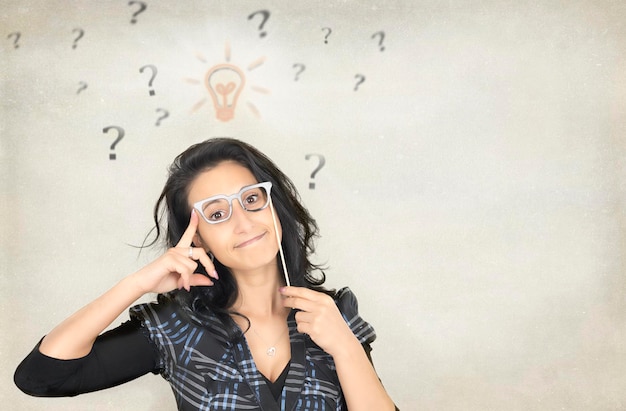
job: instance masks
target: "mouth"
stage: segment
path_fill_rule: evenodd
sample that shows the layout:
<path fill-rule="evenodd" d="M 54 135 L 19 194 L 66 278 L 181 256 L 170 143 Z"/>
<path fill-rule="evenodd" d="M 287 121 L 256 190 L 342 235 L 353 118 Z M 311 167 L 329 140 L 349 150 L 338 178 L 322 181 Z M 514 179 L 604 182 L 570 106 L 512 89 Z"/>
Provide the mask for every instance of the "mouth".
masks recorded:
<path fill-rule="evenodd" d="M 242 248 L 246 247 L 255 243 L 261 239 L 267 234 L 265 233 L 263 233 L 259 235 L 243 242 L 236 245 L 235 244 L 235 248 Z"/>

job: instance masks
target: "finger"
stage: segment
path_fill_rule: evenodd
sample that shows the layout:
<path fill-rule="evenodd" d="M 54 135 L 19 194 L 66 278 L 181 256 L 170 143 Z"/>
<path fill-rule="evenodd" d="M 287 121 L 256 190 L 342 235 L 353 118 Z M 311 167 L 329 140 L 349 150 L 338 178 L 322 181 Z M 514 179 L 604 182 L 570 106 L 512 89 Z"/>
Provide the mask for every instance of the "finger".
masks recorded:
<path fill-rule="evenodd" d="M 193 286 L 213 286 L 214 282 L 209 278 L 202 274 L 196 273 L 194 273 L 190 278 L 190 285 Z"/>
<path fill-rule="evenodd" d="M 188 257 L 188 252 L 183 253 L 181 249 L 173 248 L 169 250 L 172 252 L 174 257 L 173 264 L 170 269 L 170 272 L 178 275 L 177 285 L 178 289 L 185 288 L 188 292 L 191 286 L 210 286 L 214 285 L 213 281 L 204 274 L 195 272 L 199 264 L 193 259 Z M 197 248 L 193 248 L 195 254 L 199 254 L 198 259 L 206 265 L 207 272 L 215 271 L 210 259 L 203 249 Z"/>
<path fill-rule="evenodd" d="M 178 283 L 179 287 L 179 289 L 183 288 L 189 292 L 191 287 L 190 282 L 190 274 L 185 274 L 181 273 L 180 276 Z"/>
<path fill-rule="evenodd" d="M 173 248 L 169 250 L 172 252 L 174 257 L 172 269 L 171 271 L 176 272 L 181 274 L 186 272 L 187 273 L 192 273 L 197 269 L 198 264 L 193 258 L 189 258 L 189 249 Z"/>
<path fill-rule="evenodd" d="M 323 293 L 301 287 L 282 287 L 280 291 L 283 297 L 283 306 L 304 311 L 313 311 L 318 306 L 323 305 L 334 304 L 331 297 Z"/>
<path fill-rule="evenodd" d="M 196 212 L 193 209 L 190 218 L 189 224 L 178 243 L 177 242 L 176 247 L 190 247 L 197 229 L 198 221 L 198 217 Z"/>
<path fill-rule="evenodd" d="M 190 286 L 190 279 L 196 269 L 197 269 L 198 265 L 195 261 L 185 256 L 184 257 L 178 254 L 174 263 L 174 264 L 170 270 L 171 274 L 177 274 L 179 277 L 177 283 L 179 289 L 184 288 L 189 292 Z"/>
<path fill-rule="evenodd" d="M 298 323 L 296 327 L 296 329 L 299 333 L 309 335 L 311 335 L 311 328 L 309 324 L 307 323 Z"/>
<path fill-rule="evenodd" d="M 198 273 L 194 273 L 188 276 L 184 275 L 180 275 L 180 276 L 177 282 L 177 286 L 179 290 L 183 288 L 189 292 L 192 286 L 213 286 L 214 284 L 212 280 L 203 274 Z"/>
<path fill-rule="evenodd" d="M 196 260 L 200 261 L 200 263 L 204 266 L 206 271 L 208 275 L 216 279 L 220 279 L 213 263 L 204 249 L 196 248 L 193 253 Z"/>
<path fill-rule="evenodd" d="M 283 299 L 283 306 L 286 307 L 298 310 L 309 312 L 313 311 L 315 307 L 315 303 L 314 303 L 309 300 L 297 297 L 287 297 Z"/>
<path fill-rule="evenodd" d="M 313 322 L 315 318 L 314 314 L 307 312 L 303 311 L 299 311 L 295 314 L 294 318 L 297 324 L 311 323 Z"/>
<path fill-rule="evenodd" d="M 313 290 L 308 289 L 304 287 L 286 286 L 288 287 L 281 287 L 279 290 L 282 295 L 286 297 L 296 297 L 313 301 L 317 300 L 323 294 Z"/>

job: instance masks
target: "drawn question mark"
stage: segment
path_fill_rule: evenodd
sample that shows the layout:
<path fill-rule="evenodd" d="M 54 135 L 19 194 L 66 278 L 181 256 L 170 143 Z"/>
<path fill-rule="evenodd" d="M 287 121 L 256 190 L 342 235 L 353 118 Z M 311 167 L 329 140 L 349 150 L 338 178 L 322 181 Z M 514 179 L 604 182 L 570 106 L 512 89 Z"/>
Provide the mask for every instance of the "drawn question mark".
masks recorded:
<path fill-rule="evenodd" d="M 300 67 L 300 69 L 296 74 L 295 81 L 298 81 L 299 78 L 298 77 L 305 69 L 305 65 L 303 64 L 297 63 L 293 65 L 293 68 Z"/>
<path fill-rule="evenodd" d="M 107 134 L 110 129 L 114 129 L 117 131 L 118 135 L 117 137 L 113 143 L 110 147 L 111 151 L 115 150 L 115 147 L 119 142 L 124 137 L 125 133 L 124 129 L 118 126 L 109 126 L 104 128 L 103 129 L 103 133 Z M 114 153 L 110 153 L 109 155 L 109 159 L 111 160 L 115 160 L 116 158 L 116 154 Z"/>
<path fill-rule="evenodd" d="M 314 179 L 317 173 L 325 164 L 325 159 L 323 155 L 319 154 L 307 154 L 305 157 L 306 160 L 308 160 L 313 156 L 314 156 L 318 157 L 319 161 L 317 166 L 310 175 L 311 179 Z M 315 189 L 315 183 L 316 182 L 313 181 L 309 182 L 309 189 Z"/>
<path fill-rule="evenodd" d="M 249 20 L 253 19 L 255 15 L 259 14 L 263 14 L 263 19 L 258 29 L 263 30 L 265 24 L 269 18 L 271 13 L 267 10 L 260 10 L 253 13 L 248 16 L 248 20 Z M 261 31 L 259 34 L 261 38 L 265 37 L 267 33 L 265 31 Z"/>
<path fill-rule="evenodd" d="M 6 37 L 9 39 L 12 37 L 15 37 L 14 42 L 14 48 L 19 48 L 19 46 L 18 42 L 21 36 L 21 33 L 19 32 L 15 32 L 10 34 Z"/>
<path fill-rule="evenodd" d="M 80 29 L 81 28 L 77 28 L 72 31 L 73 33 L 76 32 L 78 32 L 79 33 L 77 37 L 74 40 L 74 42 L 72 48 L 75 49 L 77 48 L 77 43 L 84 35 L 84 30 Z"/>
<path fill-rule="evenodd" d="M 363 83 L 365 80 L 365 76 L 361 75 L 362 74 L 359 74 L 355 75 L 355 78 L 359 79 L 359 80 L 355 86 L 354 91 L 357 91 L 359 85 Z"/>
<path fill-rule="evenodd" d="M 325 41 L 323 41 L 327 44 L 328 44 L 328 40 L 327 40 L 330 35 L 332 31 L 331 28 L 327 27 L 322 28 L 323 32 L 324 30 L 328 30 L 327 34 L 325 36 Z"/>
<path fill-rule="evenodd" d="M 82 91 L 86 89 L 88 85 L 87 84 L 87 83 L 81 81 L 81 82 L 78 83 L 82 86 L 78 89 L 78 90 L 76 94 L 78 94 Z"/>
<path fill-rule="evenodd" d="M 169 116 L 169 112 L 166 110 L 161 108 L 157 108 L 156 110 L 157 114 L 158 112 L 162 112 L 163 114 L 157 119 L 156 126 L 160 126 L 160 122 Z"/>
<path fill-rule="evenodd" d="M 152 73 L 149 83 L 148 82 L 149 87 L 152 87 L 152 84 L 158 72 L 156 66 L 152 65 L 145 65 L 139 69 L 140 73 L 144 73 L 142 72 L 147 68 L 151 68 L 149 69 L 153 72 Z M 149 92 L 150 96 L 154 96 L 155 95 L 155 91 L 151 88 Z"/>
<path fill-rule="evenodd" d="M 381 52 L 385 50 L 385 48 L 382 44 L 384 40 L 385 36 L 385 35 L 384 31 L 380 31 L 375 33 L 370 37 L 372 38 L 376 38 L 374 37 L 380 36 L 379 44 L 380 50 Z"/>
<path fill-rule="evenodd" d="M 137 22 L 137 16 L 146 10 L 147 6 L 144 2 L 138 1 L 129 1 L 128 5 L 131 6 L 135 4 L 139 4 L 140 6 L 139 10 L 135 12 L 132 16 L 131 23 L 134 24 Z"/>

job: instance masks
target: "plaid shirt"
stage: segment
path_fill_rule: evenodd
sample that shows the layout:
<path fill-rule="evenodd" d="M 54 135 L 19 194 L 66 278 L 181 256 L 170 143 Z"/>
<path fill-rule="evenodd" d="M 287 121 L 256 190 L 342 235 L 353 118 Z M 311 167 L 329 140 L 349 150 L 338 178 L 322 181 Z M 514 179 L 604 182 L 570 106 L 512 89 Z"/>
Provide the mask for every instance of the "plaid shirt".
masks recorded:
<path fill-rule="evenodd" d="M 130 309 L 130 315 L 141 321 L 143 328 L 159 350 L 161 375 L 169 382 L 175 395 L 179 410 L 209 410 L 222 411 L 255 410 L 272 411 L 287 410 L 336 411 L 347 410 L 332 357 L 320 349 L 309 337 L 297 332 L 294 312 L 290 313 L 288 320 L 292 357 L 286 381 L 278 403 L 274 399 L 263 377 L 256 367 L 245 338 L 241 335 L 233 341 L 220 320 L 215 316 L 203 321 L 206 326 L 200 326 L 185 319 L 172 304 L 149 303 L 135 306 Z M 359 316 L 357 299 L 347 287 L 337 293 L 336 302 L 345 320 L 357 338 L 367 349 L 376 336 L 373 328 Z"/>

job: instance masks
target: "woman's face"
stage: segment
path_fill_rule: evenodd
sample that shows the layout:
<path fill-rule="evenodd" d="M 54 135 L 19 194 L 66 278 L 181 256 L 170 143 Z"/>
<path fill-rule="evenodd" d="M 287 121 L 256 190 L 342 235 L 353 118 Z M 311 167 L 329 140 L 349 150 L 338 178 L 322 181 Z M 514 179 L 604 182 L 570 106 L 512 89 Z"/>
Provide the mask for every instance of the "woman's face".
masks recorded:
<path fill-rule="evenodd" d="M 276 268 L 276 258 L 278 251 L 278 245 L 271 212 L 271 205 L 259 211 L 252 212 L 244 210 L 238 200 L 234 199 L 232 203 L 232 214 L 228 220 L 215 224 L 209 224 L 200 216 L 196 235 L 194 239 L 195 245 L 213 253 L 220 262 L 231 269 L 234 273 L 253 270 L 266 267 Z M 245 167 L 236 162 L 230 161 L 223 161 L 213 168 L 198 175 L 191 184 L 188 199 L 190 206 L 197 202 L 216 195 L 231 195 L 240 192 L 243 187 L 259 183 L 251 172 Z M 277 218 L 278 236 L 282 235 L 280 223 Z"/>

